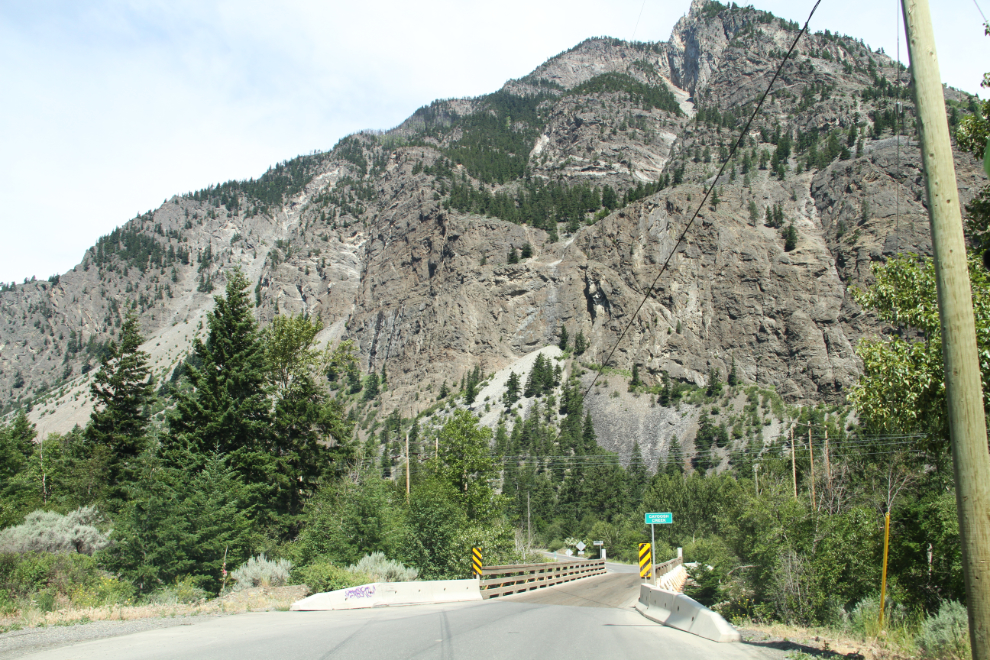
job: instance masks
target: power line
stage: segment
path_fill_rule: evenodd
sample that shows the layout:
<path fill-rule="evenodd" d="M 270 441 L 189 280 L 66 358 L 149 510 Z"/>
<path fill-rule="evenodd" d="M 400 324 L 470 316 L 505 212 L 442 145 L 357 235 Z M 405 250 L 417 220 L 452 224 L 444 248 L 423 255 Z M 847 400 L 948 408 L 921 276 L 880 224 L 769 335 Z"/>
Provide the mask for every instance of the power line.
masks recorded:
<path fill-rule="evenodd" d="M 810 13 L 806 22 L 788 50 L 750 117 L 721 167 L 712 184 L 706 191 L 696 210 L 673 246 L 667 258 L 664 262 L 658 274 L 646 292 L 642 300 L 631 317 L 606 358 L 602 364 L 603 369 L 610 361 L 615 351 L 655 288 L 668 266 L 671 259 L 700 212 L 740 145 L 744 142 L 752 123 L 802 35 L 806 32 L 811 19 L 822 0 L 817 0 Z M 597 381 L 601 371 L 596 369 L 596 374 L 592 382 L 585 392 L 585 397 Z"/>

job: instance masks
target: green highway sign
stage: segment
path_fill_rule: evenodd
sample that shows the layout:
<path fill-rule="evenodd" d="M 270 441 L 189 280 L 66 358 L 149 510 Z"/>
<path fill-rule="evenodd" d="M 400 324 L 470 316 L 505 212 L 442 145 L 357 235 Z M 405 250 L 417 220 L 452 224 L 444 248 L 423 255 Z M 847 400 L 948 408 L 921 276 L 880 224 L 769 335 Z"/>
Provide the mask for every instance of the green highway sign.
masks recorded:
<path fill-rule="evenodd" d="M 660 513 L 645 513 L 645 524 L 672 524 L 672 513 L 668 512 L 664 512 Z"/>

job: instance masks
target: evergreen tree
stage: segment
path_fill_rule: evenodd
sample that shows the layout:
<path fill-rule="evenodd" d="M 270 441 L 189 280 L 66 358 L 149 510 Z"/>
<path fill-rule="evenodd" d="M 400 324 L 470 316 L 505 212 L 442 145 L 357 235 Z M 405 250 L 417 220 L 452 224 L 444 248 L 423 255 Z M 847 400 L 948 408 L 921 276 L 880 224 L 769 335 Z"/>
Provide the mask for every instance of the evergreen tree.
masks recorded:
<path fill-rule="evenodd" d="M 721 394 L 723 385 L 721 379 L 719 371 L 714 367 L 712 367 L 709 372 L 706 393 L 707 397 L 715 397 Z"/>
<path fill-rule="evenodd" d="M 783 251 L 788 252 L 792 251 L 796 248 L 798 235 L 793 223 L 793 222 L 783 230 L 782 234 L 785 242 Z"/>
<path fill-rule="evenodd" d="M 438 400 L 446 398 L 449 394 L 449 388 L 446 380 L 444 380 L 438 394 Z"/>
<path fill-rule="evenodd" d="M 598 454 L 597 436 L 595 432 L 590 412 L 586 414 L 582 434 L 582 438 L 585 453 L 592 454 Z"/>
<path fill-rule="evenodd" d="M 574 347 L 574 351 L 575 355 L 582 355 L 587 349 L 587 342 L 584 335 L 583 336 L 583 331 L 579 330 L 577 335 L 575 339 Z"/>
<path fill-rule="evenodd" d="M 96 401 L 85 436 L 92 445 L 102 445 L 108 449 L 109 461 L 108 485 L 110 498 L 114 500 L 127 500 L 126 486 L 135 480 L 138 456 L 146 446 L 146 430 L 149 414 L 147 408 L 154 395 L 152 382 L 147 364 L 148 354 L 140 350 L 142 341 L 137 316 L 129 312 L 122 323 L 119 342 L 111 341 L 89 389 Z"/>
<path fill-rule="evenodd" d="M 733 387 L 739 384 L 739 380 L 737 372 L 736 363 L 735 359 L 733 354 L 731 361 L 731 365 L 730 370 L 727 381 L 729 386 Z"/>
<path fill-rule="evenodd" d="M 635 506 L 641 501 L 643 493 L 649 481 L 649 474 L 642 457 L 641 449 L 637 440 L 635 440 L 631 455 L 630 462 L 627 471 L 630 499 Z"/>
<path fill-rule="evenodd" d="M 661 388 L 657 400 L 657 404 L 665 407 L 670 405 L 672 397 L 671 394 L 671 387 L 669 375 L 666 371 L 663 374 Z"/>
<path fill-rule="evenodd" d="M 366 401 L 370 401 L 380 394 L 380 381 L 377 372 L 372 372 L 365 378 L 363 399 Z"/>
<path fill-rule="evenodd" d="M 634 363 L 633 366 L 631 379 L 628 387 L 629 391 L 633 391 L 639 387 L 643 384 L 640 378 L 639 371 L 639 367 L 637 363 Z"/>
<path fill-rule="evenodd" d="M 508 264 L 519 264 L 519 256 L 517 251 L 515 247 L 513 247 L 509 250 L 507 261 L 508 259 Z"/>
<path fill-rule="evenodd" d="M 387 373 L 386 366 L 383 362 L 380 379 L 380 383 L 381 391 L 387 391 L 388 387 Z"/>
<path fill-rule="evenodd" d="M 568 345 L 569 339 L 568 334 L 566 326 L 561 326 L 559 341 L 558 342 L 558 346 L 562 351 L 566 351 L 568 349 Z"/>
<path fill-rule="evenodd" d="M 476 366 L 472 371 L 467 374 L 464 389 L 464 400 L 467 405 L 471 405 L 476 399 L 478 389 L 478 385 L 482 379 L 482 375 L 480 370 L 480 366 Z"/>
<path fill-rule="evenodd" d="M 519 375 L 511 371 L 506 383 L 506 391 L 502 398 L 509 407 L 519 399 L 521 384 Z"/>
<path fill-rule="evenodd" d="M 266 383 L 266 362 L 263 343 L 246 291 L 249 283 L 239 269 L 230 274 L 224 296 L 215 296 L 215 310 L 208 315 L 209 334 L 206 343 L 196 339 L 193 350 L 202 367 L 186 366 L 186 375 L 193 388 L 179 393 L 175 409 L 168 419 L 170 433 L 164 443 L 165 456 L 171 465 L 193 468 L 214 452 L 225 458 L 258 497 L 270 490 L 272 457 L 270 405 Z"/>
<path fill-rule="evenodd" d="M 527 241 L 522 248 L 520 257 L 523 259 L 527 259 L 531 258 L 533 254 L 533 250 L 531 244 Z"/>

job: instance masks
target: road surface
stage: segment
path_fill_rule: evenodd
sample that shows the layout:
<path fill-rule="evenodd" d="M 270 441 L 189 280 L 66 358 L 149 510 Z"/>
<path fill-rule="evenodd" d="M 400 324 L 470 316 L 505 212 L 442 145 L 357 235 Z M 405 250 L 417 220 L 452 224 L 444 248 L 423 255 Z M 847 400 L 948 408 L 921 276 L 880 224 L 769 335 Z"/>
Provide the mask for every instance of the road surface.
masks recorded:
<path fill-rule="evenodd" d="M 253 613 L 197 620 L 184 625 L 75 644 L 33 653 L 27 648 L 21 658 L 33 660 L 264 660 L 337 660 L 418 659 L 427 660 L 582 660 L 622 658 L 660 660 L 782 658 L 784 654 L 745 644 L 719 644 L 651 622 L 631 608 L 640 581 L 632 574 L 611 573 L 532 592 L 480 602 L 338 611 Z"/>

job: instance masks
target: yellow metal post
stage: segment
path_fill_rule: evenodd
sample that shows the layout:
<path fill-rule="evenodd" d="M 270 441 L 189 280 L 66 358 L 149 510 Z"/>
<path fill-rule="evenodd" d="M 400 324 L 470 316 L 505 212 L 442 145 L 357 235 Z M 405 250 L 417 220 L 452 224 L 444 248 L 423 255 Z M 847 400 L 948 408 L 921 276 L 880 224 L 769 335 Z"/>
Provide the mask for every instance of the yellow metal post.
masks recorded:
<path fill-rule="evenodd" d="M 879 625 L 881 631 L 884 624 L 885 596 L 887 573 L 889 542 L 890 514 L 889 509 L 885 516 L 885 524 L 884 547 L 880 604 Z"/>

